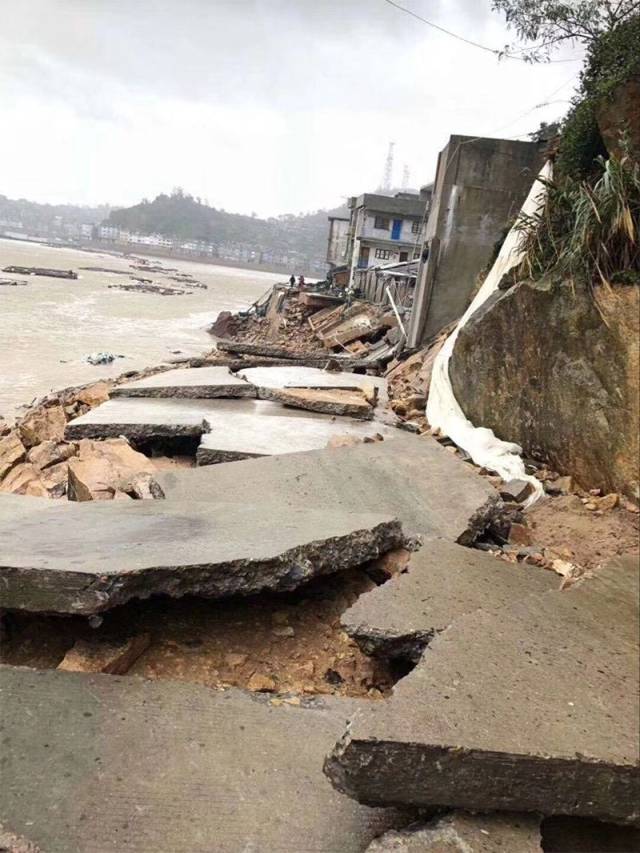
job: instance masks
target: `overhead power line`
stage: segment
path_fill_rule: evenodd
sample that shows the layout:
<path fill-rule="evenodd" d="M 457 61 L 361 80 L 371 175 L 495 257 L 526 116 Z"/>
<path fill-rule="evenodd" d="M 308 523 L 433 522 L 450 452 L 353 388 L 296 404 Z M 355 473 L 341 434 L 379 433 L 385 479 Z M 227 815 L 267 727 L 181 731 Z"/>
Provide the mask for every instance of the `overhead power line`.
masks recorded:
<path fill-rule="evenodd" d="M 500 49 L 492 48 L 467 38 L 445 28 L 423 17 L 412 10 L 407 8 L 392 0 L 384 0 L 387 4 L 432 28 L 460 41 L 494 55 L 499 58 L 507 58 L 527 62 L 526 58 Z M 571 62 L 582 61 L 579 59 L 562 59 L 558 60 L 549 60 L 549 62 Z"/>

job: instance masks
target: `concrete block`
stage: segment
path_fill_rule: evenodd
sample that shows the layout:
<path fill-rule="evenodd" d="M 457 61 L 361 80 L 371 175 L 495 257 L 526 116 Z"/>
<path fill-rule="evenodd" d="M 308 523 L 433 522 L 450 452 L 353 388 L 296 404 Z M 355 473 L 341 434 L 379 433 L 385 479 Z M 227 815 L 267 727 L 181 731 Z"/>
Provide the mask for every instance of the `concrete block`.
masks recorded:
<path fill-rule="evenodd" d="M 177 597 L 190 593 L 211 597 L 258 593 L 263 590 L 292 590 L 316 576 L 339 571 L 370 560 L 405 543 L 400 524 L 387 514 L 298 509 L 278 518 L 270 504 L 247 504 L 159 501 L 94 501 L 78 504 L 60 504 L 15 514 L 11 504 L 0 503 L 0 541 L 3 545 L 0 569 L 0 608 L 93 614 L 135 598 L 159 593 Z"/>
<path fill-rule="evenodd" d="M 587 816 L 619 823 L 638 823 L 640 796 L 638 679 L 638 557 L 621 557 L 565 591 L 529 596 L 515 604 L 495 611 L 481 610 L 458 619 L 431 643 L 415 669 L 397 685 L 392 698 L 360 713 L 325 763 L 325 770 L 338 789 L 368 804 L 442 805 L 481 811 L 499 810 Z"/>
<path fill-rule="evenodd" d="M 322 760 L 356 706 L 352 701 L 332 697 L 297 708 L 234 691 L 216 691 L 192 685 L 115 676 L 4 668 L 0 670 L 0 701 L 4 726 L 3 783 L 0 787 L 0 813 L 6 825 L 44 851 L 63 853 L 178 853 L 238 853 L 242 851 L 313 851 L 317 853 L 361 853 L 372 839 L 403 820 L 395 811 L 366 808 L 337 793 L 322 774 Z"/>
<path fill-rule="evenodd" d="M 229 402 L 221 400 L 145 399 L 134 398 L 115 398 L 72 420 L 66 426 L 65 435 L 66 439 L 95 438 L 109 438 L 123 436 L 131 440 L 142 440 L 160 437 L 173 437 L 186 436 L 199 437 L 205 430 L 204 419 L 219 406 Z"/>
<path fill-rule="evenodd" d="M 538 567 L 509 563 L 483 552 L 442 540 L 426 540 L 421 549 L 411 555 L 407 569 L 391 578 L 388 582 L 364 594 L 342 615 L 341 622 L 345 630 L 367 654 L 388 657 L 400 657 L 418 661 L 429 642 L 462 615 L 483 608 L 494 609 L 516 603 L 526 596 L 559 588 L 559 579 L 554 573 Z"/>
<path fill-rule="evenodd" d="M 357 388 L 286 388 L 269 391 L 269 399 L 288 407 L 319 413 L 369 420 L 373 418 L 374 411 L 373 407 L 363 392 Z"/>
<path fill-rule="evenodd" d="M 237 374 L 231 373 L 227 367 L 211 366 L 212 367 L 184 368 L 158 373 L 138 380 L 114 387 L 111 392 L 111 397 L 147 397 L 192 398 L 204 399 L 211 398 L 225 398 L 254 397 L 258 394 L 255 388 Z"/>

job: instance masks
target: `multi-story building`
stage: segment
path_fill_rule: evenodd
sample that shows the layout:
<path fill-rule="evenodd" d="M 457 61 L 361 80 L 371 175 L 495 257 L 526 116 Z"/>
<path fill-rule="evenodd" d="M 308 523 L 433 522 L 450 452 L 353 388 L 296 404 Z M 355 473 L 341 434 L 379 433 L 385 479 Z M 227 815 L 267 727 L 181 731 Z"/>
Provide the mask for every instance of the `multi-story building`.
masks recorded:
<path fill-rule="evenodd" d="M 397 262 L 410 261 L 419 254 L 422 245 L 424 228 L 431 194 L 431 187 L 423 187 L 419 193 L 400 192 L 392 196 L 368 193 L 349 199 L 350 217 L 346 256 L 350 271 L 350 285 L 356 270 Z"/>

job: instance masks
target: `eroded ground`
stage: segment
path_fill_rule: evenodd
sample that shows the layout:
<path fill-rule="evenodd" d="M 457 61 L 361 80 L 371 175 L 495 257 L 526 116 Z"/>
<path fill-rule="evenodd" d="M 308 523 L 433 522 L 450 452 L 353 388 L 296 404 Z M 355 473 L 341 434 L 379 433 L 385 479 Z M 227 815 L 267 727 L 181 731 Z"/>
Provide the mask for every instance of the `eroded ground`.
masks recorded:
<path fill-rule="evenodd" d="M 357 697 L 382 698 L 396 680 L 388 665 L 365 656 L 340 627 L 340 614 L 355 602 L 358 596 L 376 585 L 363 569 L 356 569 L 311 583 L 296 593 L 214 601 L 190 597 L 179 600 L 164 598 L 136 601 L 104 614 L 102 623 L 93 629 L 86 618 L 17 614 L 7 616 L 7 637 L 0 650 L 1 663 L 39 668 L 56 668 L 76 640 L 123 640 L 134 634 L 150 634 L 151 644 L 127 673 L 148 678 L 191 682 L 214 688 L 236 687 L 294 695 L 331 693 Z"/>
<path fill-rule="evenodd" d="M 542 500 L 526 513 L 526 519 L 536 545 L 552 550 L 582 568 L 593 570 L 613 556 L 639 552 L 640 515 L 620 506 L 602 513 L 587 510 L 578 495 L 565 495 Z"/>

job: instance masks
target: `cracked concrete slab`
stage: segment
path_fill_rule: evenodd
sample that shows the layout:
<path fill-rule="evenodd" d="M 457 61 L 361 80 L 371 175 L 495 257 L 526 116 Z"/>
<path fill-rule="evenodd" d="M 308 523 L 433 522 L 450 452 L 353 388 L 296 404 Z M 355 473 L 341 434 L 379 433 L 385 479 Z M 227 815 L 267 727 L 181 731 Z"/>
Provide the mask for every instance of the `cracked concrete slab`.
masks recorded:
<path fill-rule="evenodd" d="M 478 814 L 474 815 L 463 812 L 452 812 L 429 823 L 412 825 L 403 830 L 391 830 L 373 841 L 367 849 L 366 853 L 446 853 L 542 853 L 540 826 L 540 818 L 533 815 Z"/>
<path fill-rule="evenodd" d="M 160 501 L 134 501 L 130 502 L 87 502 L 74 507 L 61 503 L 20 516 L 18 525 L 11 509 L 0 504 L 0 543 L 0 608 L 83 614 L 96 613 L 135 598 L 161 594 L 177 597 L 188 594 L 216 597 L 253 594 L 265 590 L 293 590 L 315 576 L 336 572 L 366 562 L 405 542 L 399 522 L 380 513 L 345 513 L 338 510 L 296 510 L 274 520 L 270 505 Z"/>
<path fill-rule="evenodd" d="M 270 399 L 278 402 L 285 406 L 308 411 L 339 416 L 346 416 L 366 420 L 373 420 L 374 412 L 373 399 L 368 399 L 360 389 L 342 388 L 287 388 L 270 391 Z"/>
<path fill-rule="evenodd" d="M 197 453 L 198 465 L 209 465 L 254 457 L 297 453 L 326 447 L 330 439 L 336 436 L 352 436 L 361 440 L 379 435 L 388 436 L 396 432 L 395 428 L 376 422 L 369 422 L 343 417 L 337 418 L 329 415 L 295 409 L 289 409 L 276 402 L 264 400 L 239 400 L 235 401 L 217 401 L 217 408 L 210 410 L 205 420 L 207 432 L 203 435 Z"/>
<path fill-rule="evenodd" d="M 285 347 L 269 344 L 253 342 L 242 342 L 219 340 L 216 344 L 217 351 L 241 355 L 271 357 L 290 361 L 295 364 L 324 366 L 331 362 L 337 362 L 346 370 L 361 368 L 372 368 L 372 360 L 360 359 L 330 352 L 324 353 L 299 353 L 293 352 Z"/>
<path fill-rule="evenodd" d="M 286 518 L 289 513 L 300 507 L 351 511 L 355 506 L 364 511 L 386 512 L 400 519 L 406 533 L 436 535 L 452 541 L 470 542 L 495 514 L 500 499 L 493 487 L 472 468 L 448 452 L 430 437 L 415 437 L 393 429 L 393 437 L 378 442 L 256 459 L 181 471 L 159 473 L 156 477 L 168 499 L 214 501 L 222 494 L 235 503 L 255 503 L 268 505 L 275 516 Z"/>
<path fill-rule="evenodd" d="M 106 438 L 124 436 L 133 441 L 188 436 L 202 439 L 197 455 L 199 464 L 205 465 L 257 456 L 297 452 L 324 447 L 333 436 L 349 435 L 361 439 L 378 435 L 392 435 L 396 429 L 381 423 L 364 423 L 360 420 L 286 408 L 273 401 L 250 399 L 171 399 L 118 397 L 103 404 L 67 424 L 65 434 L 67 438 Z"/>
<path fill-rule="evenodd" d="M 156 399 L 126 398 L 120 397 L 106 402 L 67 423 L 65 433 L 66 439 L 95 438 L 108 438 L 124 436 L 131 440 L 142 440 L 163 437 L 199 437 L 205 430 L 204 419 L 220 405 L 241 404 L 246 401 L 170 399 Z"/>
<path fill-rule="evenodd" d="M 489 554 L 442 540 L 428 539 L 420 550 L 411 555 L 407 571 L 396 575 L 384 584 L 362 595 L 341 617 L 341 623 L 346 631 L 366 654 L 387 657 L 402 657 L 417 662 L 430 641 L 462 615 L 480 608 L 496 609 L 517 602 L 526 596 L 559 588 L 559 578 L 554 573 L 538 567 L 509 563 Z"/>
<path fill-rule="evenodd" d="M 257 397 L 257 388 L 222 365 L 206 367 L 177 369 L 159 373 L 114 387 L 110 393 L 110 397 L 153 397 L 176 398 L 196 398 L 200 399 L 223 398 Z"/>
<path fill-rule="evenodd" d="M 377 389 L 381 399 L 386 396 L 387 383 L 385 378 L 343 371 L 331 371 L 310 367 L 284 366 L 282 367 L 261 367 L 247 368 L 239 371 L 238 375 L 257 387 L 261 396 L 269 399 L 269 391 L 287 388 L 352 388 L 365 389 L 373 387 Z"/>
<path fill-rule="evenodd" d="M 0 693 L 4 724 L 3 784 L 0 788 L 0 821 L 48 853 L 197 853 L 253 851 L 313 851 L 317 853 L 361 853 L 373 838 L 403 821 L 393 810 L 366 808 L 337 793 L 322 774 L 322 759 L 355 707 L 354 701 L 333 697 L 301 707 L 273 703 L 234 690 L 214 691 L 198 686 L 125 677 L 1 668 Z"/>
<path fill-rule="evenodd" d="M 480 610 L 459 618 L 430 644 L 415 669 L 397 685 L 392 699 L 359 713 L 325 763 L 325 771 L 338 789 L 367 804 L 441 805 L 482 811 L 507 810 L 588 816 L 620 823 L 636 823 L 640 820 L 639 711 L 637 700 L 638 672 L 638 557 L 628 556 L 615 559 L 597 573 L 566 590 L 530 596 L 513 605 L 494 611 Z"/>

